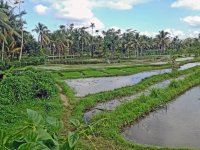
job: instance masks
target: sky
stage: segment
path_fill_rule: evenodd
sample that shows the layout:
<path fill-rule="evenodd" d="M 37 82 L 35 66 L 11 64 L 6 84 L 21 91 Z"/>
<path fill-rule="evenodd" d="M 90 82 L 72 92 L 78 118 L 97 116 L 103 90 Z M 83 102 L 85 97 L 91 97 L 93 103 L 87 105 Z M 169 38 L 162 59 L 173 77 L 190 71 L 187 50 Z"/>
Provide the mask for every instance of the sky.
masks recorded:
<path fill-rule="evenodd" d="M 164 30 L 168 32 L 173 36 L 179 36 L 180 38 L 193 37 L 197 36 L 200 32 L 200 0 L 24 0 L 24 3 L 22 5 L 22 9 L 26 10 L 27 14 L 24 18 L 27 23 L 26 28 L 30 31 L 40 22 L 46 25 L 50 30 L 54 30 L 58 29 L 60 25 L 68 25 L 74 23 L 76 27 L 85 26 L 89 26 L 91 22 L 95 22 L 96 29 L 102 30 L 106 30 L 110 28 L 121 29 L 124 31 L 127 29 L 132 29 L 136 30 L 142 34 L 150 36 L 155 36 L 160 30 Z M 7 0 L 10 1 L 15 1 L 13 0 Z"/>

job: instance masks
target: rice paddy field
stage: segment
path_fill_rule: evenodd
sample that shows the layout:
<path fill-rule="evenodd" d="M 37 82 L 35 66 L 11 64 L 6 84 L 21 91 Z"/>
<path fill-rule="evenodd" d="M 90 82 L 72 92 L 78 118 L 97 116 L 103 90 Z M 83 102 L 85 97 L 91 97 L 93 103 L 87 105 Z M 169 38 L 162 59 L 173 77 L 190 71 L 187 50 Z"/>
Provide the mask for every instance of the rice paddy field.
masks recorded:
<path fill-rule="evenodd" d="M 200 149 L 200 30 L 200 17 L 198 13 L 200 9 L 200 0 L 64 0 L 0 0 L 0 137 L 0 150 L 193 150 Z"/>
<path fill-rule="evenodd" d="M 199 129 L 198 122 L 198 110 L 199 98 L 198 94 L 200 81 L 199 75 L 200 71 L 200 63 L 195 60 L 184 60 L 180 65 L 179 69 L 175 70 L 171 69 L 170 64 L 158 64 L 150 65 L 144 64 L 116 66 L 108 66 L 96 65 L 91 68 L 91 66 L 72 70 L 73 69 L 50 70 L 46 68 L 56 78 L 57 82 L 62 89 L 67 98 L 68 106 L 63 108 L 64 114 L 62 115 L 79 120 L 81 124 L 91 127 L 86 136 L 82 136 L 75 149 L 117 149 L 121 150 L 134 149 L 183 149 L 195 149 L 200 147 L 198 140 L 198 133 Z M 70 124 L 65 117 L 65 131 L 70 130 Z"/>

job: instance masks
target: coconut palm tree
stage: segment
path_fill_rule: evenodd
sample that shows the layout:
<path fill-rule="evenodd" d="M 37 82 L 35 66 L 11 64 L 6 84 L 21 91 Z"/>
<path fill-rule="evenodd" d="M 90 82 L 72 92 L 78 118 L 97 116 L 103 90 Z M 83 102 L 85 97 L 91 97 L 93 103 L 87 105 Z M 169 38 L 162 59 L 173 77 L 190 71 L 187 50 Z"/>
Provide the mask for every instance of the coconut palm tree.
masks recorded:
<path fill-rule="evenodd" d="M 136 32 L 134 36 L 133 44 L 135 44 L 131 46 L 134 46 L 135 50 L 135 56 L 138 57 L 139 56 L 140 42 L 140 33 L 138 32 Z"/>
<path fill-rule="evenodd" d="M 91 23 L 90 28 L 91 26 L 92 31 L 92 35 L 91 40 L 92 40 L 91 45 L 91 56 L 93 59 L 94 53 L 94 39 L 93 35 L 94 33 L 95 23 Z"/>
<path fill-rule="evenodd" d="M 15 25 L 18 24 L 17 20 L 18 16 L 16 14 L 15 16 L 13 10 L 8 4 L 8 3 L 1 0 L 0 3 L 0 39 L 2 42 L 2 50 L 1 59 L 3 62 L 4 58 L 5 49 L 7 42 L 8 39 L 11 40 L 15 43 L 16 40 L 14 36 L 20 37 L 20 36 L 17 31 L 18 30 L 18 26 Z"/>
<path fill-rule="evenodd" d="M 37 33 L 38 35 L 38 42 L 40 42 L 40 48 L 42 49 L 44 46 L 44 44 L 49 42 L 49 39 L 48 34 L 49 30 L 48 30 L 47 26 L 43 25 L 45 24 L 39 23 L 38 24 L 35 29 L 31 30 Z"/>
<path fill-rule="evenodd" d="M 169 42 L 169 33 L 164 31 L 164 30 L 160 31 L 159 32 L 159 33 L 156 37 L 159 47 L 161 51 L 161 53 L 165 53 L 166 48 Z"/>
<path fill-rule="evenodd" d="M 83 58 L 84 45 L 88 45 L 89 43 L 89 36 L 87 36 L 87 34 L 85 30 L 87 29 L 87 27 L 83 27 L 79 29 L 79 37 L 78 38 L 80 42 L 81 40 L 81 55 Z"/>

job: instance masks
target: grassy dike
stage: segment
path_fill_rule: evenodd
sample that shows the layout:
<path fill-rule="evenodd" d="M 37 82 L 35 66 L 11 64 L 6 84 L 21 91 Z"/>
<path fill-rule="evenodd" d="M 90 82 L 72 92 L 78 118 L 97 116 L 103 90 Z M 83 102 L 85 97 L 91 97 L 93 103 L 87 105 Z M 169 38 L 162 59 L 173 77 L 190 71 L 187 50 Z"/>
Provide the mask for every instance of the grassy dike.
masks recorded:
<path fill-rule="evenodd" d="M 149 113 L 162 105 L 163 105 L 171 101 L 179 95 L 183 93 L 189 89 L 200 84 L 200 69 L 197 69 L 193 74 L 188 77 L 185 78 L 185 80 L 176 81 L 172 81 L 169 87 L 168 87 L 164 89 L 159 89 L 155 90 L 148 96 L 142 96 L 139 98 L 133 101 L 125 103 L 116 108 L 113 112 L 109 113 L 105 112 L 98 115 L 93 118 L 92 121 L 96 121 L 103 118 L 107 118 L 102 123 L 102 124 L 95 127 L 94 132 L 97 135 L 103 137 L 108 140 L 115 141 L 115 144 L 118 145 L 122 146 L 126 149 L 134 149 L 138 150 L 145 149 L 151 150 L 158 149 L 174 149 L 172 148 L 163 148 L 152 146 L 146 146 L 130 142 L 129 142 L 123 138 L 121 134 L 121 130 L 123 127 L 133 123 L 140 118 L 143 117 Z M 189 149 L 187 148 L 181 148 L 184 149 Z"/>
<path fill-rule="evenodd" d="M 64 80 L 65 79 L 74 79 L 81 78 L 98 77 L 105 77 L 118 76 L 122 76 L 129 75 L 141 72 L 143 71 L 156 70 L 168 68 L 170 68 L 170 65 L 137 65 L 133 66 L 120 67 L 98 68 L 94 68 L 80 69 L 72 70 L 70 69 L 66 70 L 52 71 L 52 74 L 58 79 Z"/>
<path fill-rule="evenodd" d="M 83 116 L 84 112 L 95 106 L 98 102 L 105 102 L 113 99 L 119 97 L 129 96 L 135 94 L 144 90 L 154 84 L 165 80 L 173 78 L 177 78 L 179 76 L 191 73 L 197 70 L 200 67 L 194 67 L 196 68 L 187 69 L 187 70 L 169 73 L 161 74 L 163 75 L 158 75 L 147 78 L 143 80 L 139 83 L 134 85 L 121 88 L 113 90 L 114 91 L 108 91 L 90 95 L 87 96 L 82 98 L 78 101 L 76 101 L 76 105 L 73 110 L 72 115 L 74 117 L 80 120 L 83 120 Z"/>
<path fill-rule="evenodd" d="M 74 91 L 63 81 L 61 80 L 57 80 L 57 84 L 63 89 L 63 93 L 68 97 L 69 104 L 69 108 L 64 108 L 63 117 L 67 120 L 70 118 L 74 118 L 78 119 L 83 122 L 83 115 L 86 110 L 88 110 L 96 105 L 96 103 L 101 102 L 105 102 L 113 99 L 117 97 L 121 97 L 131 95 L 141 91 L 158 82 L 173 78 L 177 78 L 179 76 L 189 74 L 196 72 L 199 72 L 200 68 L 199 67 L 196 67 L 181 71 L 170 73 L 168 73 L 147 78 L 143 80 L 139 83 L 135 85 L 131 86 L 125 87 L 111 91 L 104 92 L 95 94 L 89 95 L 80 99 L 75 97 Z M 112 126 L 109 121 L 107 123 L 107 121 L 102 123 L 103 125 L 107 125 L 109 126 L 105 126 L 97 127 L 96 131 L 97 135 L 102 135 L 97 137 L 93 137 L 94 143 L 97 145 L 98 149 L 104 149 L 108 147 L 110 147 L 107 149 L 113 149 L 113 146 L 111 146 L 111 143 L 115 143 L 114 146 L 117 150 L 120 146 L 120 149 L 147 149 L 145 148 L 155 149 L 155 147 L 144 147 L 140 145 L 130 143 L 123 139 L 120 134 L 120 130 L 124 125 L 129 124 L 133 121 L 134 121 L 134 117 L 132 117 L 128 123 L 126 120 L 124 124 L 123 120 L 124 121 L 122 118 L 122 124 L 117 125 L 117 122 Z M 112 114 L 115 114 L 113 116 L 116 120 L 116 114 L 115 113 L 118 112 L 117 116 L 120 116 L 120 119 L 118 121 L 121 119 L 122 113 L 128 115 L 130 115 L 120 111 L 119 108 L 123 107 L 126 103 L 124 103 L 118 108 L 113 112 L 109 113 L 104 113 L 97 116 L 94 120 L 95 121 L 105 117 L 104 116 L 113 118 L 112 117 Z M 78 145 L 78 149 L 88 150 L 90 149 L 94 149 L 94 147 L 88 145 L 89 140 L 86 140 L 86 142 L 83 138 Z M 66 133 L 72 129 L 70 123 L 66 121 L 64 121 L 65 123 L 65 128 L 63 131 L 65 137 Z M 114 130 L 110 131 L 113 127 L 114 126 Z M 141 116 L 137 116 L 136 118 L 140 117 Z M 126 106 L 124 109 L 126 110 Z M 145 112 L 146 114 L 146 109 Z"/>
<path fill-rule="evenodd" d="M 145 71 L 155 70 L 171 68 L 171 64 L 157 65 L 138 64 L 134 64 L 124 65 L 120 66 L 120 63 L 119 66 L 113 65 L 115 66 L 110 66 L 98 65 L 98 67 L 94 66 L 83 66 L 83 65 L 76 68 L 71 68 L 55 71 L 48 71 L 51 72 L 54 76 L 55 78 L 59 80 L 72 79 L 82 78 L 97 77 L 104 77 L 121 76 L 130 75 Z M 196 62 L 200 61 L 200 58 L 195 58 L 197 59 L 180 62 L 178 63 L 181 65 L 183 65 L 189 63 Z"/>

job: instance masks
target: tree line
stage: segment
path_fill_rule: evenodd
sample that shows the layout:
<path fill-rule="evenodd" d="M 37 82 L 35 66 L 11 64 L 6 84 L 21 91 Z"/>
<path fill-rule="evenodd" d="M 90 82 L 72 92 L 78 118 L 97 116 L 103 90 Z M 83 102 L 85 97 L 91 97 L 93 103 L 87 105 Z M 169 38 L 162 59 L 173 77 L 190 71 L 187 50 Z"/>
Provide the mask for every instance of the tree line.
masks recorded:
<path fill-rule="evenodd" d="M 24 11 L 20 11 L 21 0 L 16 0 L 16 7 L 12 7 L 6 2 L 0 0 L 0 33 L 1 59 L 2 61 L 11 60 L 17 60 L 21 61 L 21 59 L 28 57 L 38 56 L 42 55 L 49 58 L 49 59 L 56 60 L 74 58 L 104 58 L 110 60 L 118 58 L 134 58 L 142 56 L 151 55 L 168 55 L 172 53 L 181 54 L 187 54 L 199 56 L 200 44 L 200 35 L 196 38 L 191 38 L 181 39 L 177 36 L 175 37 L 171 37 L 170 33 L 163 30 L 158 33 L 155 37 L 150 37 L 140 34 L 137 30 L 127 29 L 126 31 L 118 30 L 112 28 L 105 31 L 101 31 L 96 29 L 94 23 L 86 27 L 76 27 L 73 23 L 69 25 L 60 25 L 59 29 L 55 31 L 51 32 L 46 25 L 40 23 L 30 32 L 26 31 L 24 27 L 26 23 L 23 19 L 23 16 L 27 13 Z M 33 32 L 37 33 L 38 36 L 36 40 L 33 35 Z M 18 13 L 16 13 L 16 8 L 20 9 Z"/>

